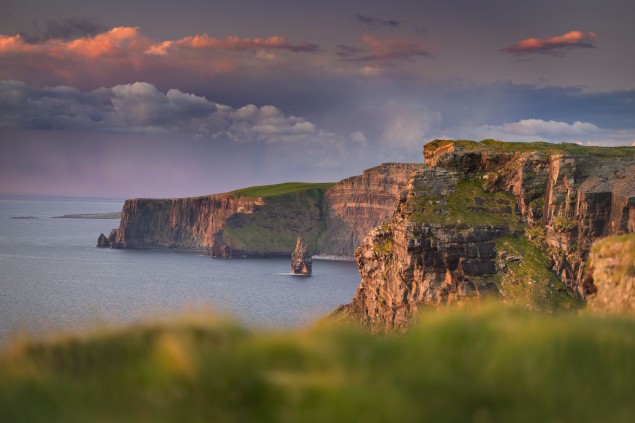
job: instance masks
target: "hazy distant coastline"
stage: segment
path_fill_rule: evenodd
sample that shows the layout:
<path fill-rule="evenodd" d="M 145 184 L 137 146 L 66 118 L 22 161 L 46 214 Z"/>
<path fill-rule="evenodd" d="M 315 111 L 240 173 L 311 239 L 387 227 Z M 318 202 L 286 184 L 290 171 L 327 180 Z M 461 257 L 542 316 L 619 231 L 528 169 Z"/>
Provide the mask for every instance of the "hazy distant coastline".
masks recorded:
<path fill-rule="evenodd" d="M 120 219 L 121 216 L 121 212 L 109 212 L 105 213 L 99 213 L 77 214 L 70 214 L 59 216 L 54 216 L 54 218 L 59 218 L 82 219 Z"/>

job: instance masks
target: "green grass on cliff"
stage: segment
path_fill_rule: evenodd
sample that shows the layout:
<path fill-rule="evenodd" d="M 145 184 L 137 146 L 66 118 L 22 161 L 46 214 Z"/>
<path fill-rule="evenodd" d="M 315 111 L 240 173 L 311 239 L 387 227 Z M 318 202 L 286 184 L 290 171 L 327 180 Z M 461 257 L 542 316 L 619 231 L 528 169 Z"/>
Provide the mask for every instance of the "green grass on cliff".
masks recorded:
<path fill-rule="evenodd" d="M 546 255 L 535 246 L 525 235 L 517 237 L 509 236 L 496 239 L 496 248 L 499 261 L 505 264 L 505 268 L 498 273 L 496 282 L 506 302 L 513 305 L 530 309 L 547 310 L 558 310 L 578 308 L 583 305 L 582 301 L 569 294 L 562 283 L 550 268 Z"/>
<path fill-rule="evenodd" d="M 256 208 L 253 213 L 236 215 L 228 220 L 223 231 L 223 242 L 231 247 L 235 251 L 246 251 L 257 252 L 264 255 L 273 254 L 289 254 L 293 251 L 298 235 L 302 236 L 313 254 L 317 249 L 318 240 L 324 229 L 324 196 L 327 184 L 306 184 L 310 187 L 304 189 L 265 197 L 266 206 Z M 280 189 L 259 192 L 283 192 Z"/>
<path fill-rule="evenodd" d="M 428 143 L 432 147 L 437 147 L 452 143 L 459 147 L 464 151 L 470 151 L 481 150 L 487 148 L 492 148 L 503 151 L 513 151 L 524 152 L 535 151 L 566 154 L 573 155 L 585 155 L 601 157 L 630 157 L 635 156 L 635 147 L 624 146 L 616 147 L 583 146 L 572 143 L 557 143 L 559 144 L 544 142 L 510 142 L 498 141 L 491 139 L 487 139 L 479 142 L 464 140 L 435 140 Z"/>
<path fill-rule="evenodd" d="M 336 184 L 334 183 L 316 183 L 294 182 L 287 182 L 289 183 L 284 183 L 272 185 L 254 186 L 241 189 L 229 192 L 239 197 L 257 198 L 260 197 L 269 197 L 283 195 L 298 192 L 316 189 L 325 191 Z"/>
<path fill-rule="evenodd" d="M 633 422 L 635 418 L 635 319 L 601 318 L 571 313 L 549 315 L 486 307 L 478 311 L 459 310 L 424 313 L 416 326 L 404 335 L 374 335 L 353 327 L 333 326 L 283 333 L 253 333 L 235 325 L 222 323 L 158 324 L 39 342 L 18 343 L 0 352 L 0 421 L 13 423 L 32 422 L 349 422 Z"/>
<path fill-rule="evenodd" d="M 515 211 L 516 205 L 513 195 L 503 191 L 486 191 L 483 187 L 483 182 L 478 176 L 470 179 L 466 178 L 458 182 L 455 190 L 446 197 L 427 195 L 419 195 L 407 199 L 412 210 L 411 220 L 416 223 L 453 224 L 482 225 L 509 225 L 512 230 L 520 227 Z M 414 187 L 416 191 L 420 187 Z M 421 187 L 424 191 L 427 187 Z"/>

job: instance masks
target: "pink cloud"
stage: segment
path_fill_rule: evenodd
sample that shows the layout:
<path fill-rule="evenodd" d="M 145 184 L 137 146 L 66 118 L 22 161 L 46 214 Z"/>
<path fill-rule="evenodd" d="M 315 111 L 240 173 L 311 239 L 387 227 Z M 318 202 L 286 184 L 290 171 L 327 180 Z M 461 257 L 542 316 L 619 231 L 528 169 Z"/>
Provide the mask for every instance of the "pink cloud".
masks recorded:
<path fill-rule="evenodd" d="M 553 53 L 559 50 L 570 48 L 594 48 L 597 38 L 597 34 L 593 32 L 586 32 L 575 30 L 562 35 L 546 38 L 529 38 L 521 40 L 511 46 L 502 50 L 510 53 L 519 54 L 542 53 Z"/>
<path fill-rule="evenodd" d="M 80 56 L 90 58 L 112 55 L 129 53 L 144 47 L 149 44 L 149 40 L 139 34 L 138 29 L 133 27 L 115 27 L 108 31 L 91 37 L 83 37 L 68 41 L 57 39 L 52 39 L 39 43 L 32 44 L 25 41 L 20 35 L 10 36 L 0 35 L 0 55 L 20 54 L 41 55 L 52 57 Z"/>
<path fill-rule="evenodd" d="M 219 38 L 211 37 L 207 34 L 198 34 L 200 35 L 188 36 L 178 40 L 168 41 L 164 41 L 160 43 L 151 45 L 144 53 L 158 55 L 167 55 L 169 50 L 178 48 L 201 49 L 214 49 L 232 51 L 257 50 L 265 50 L 274 49 L 287 50 L 295 52 L 313 52 L 318 51 L 319 47 L 315 44 L 310 43 L 298 44 L 292 44 L 284 37 L 279 35 L 271 36 L 267 38 L 243 38 L 236 36 L 230 36 L 223 38 Z"/>
<path fill-rule="evenodd" d="M 146 78 L 152 74 L 157 81 L 164 75 L 179 74 L 182 78 L 201 77 L 205 78 L 232 73 L 239 69 L 255 69 L 258 63 L 273 62 L 277 57 L 271 51 L 304 52 L 314 52 L 319 50 L 318 45 L 307 43 L 294 44 L 282 35 L 259 38 L 243 38 L 236 36 L 215 38 L 206 34 L 189 36 L 178 40 L 154 40 L 144 35 L 135 27 L 116 27 L 95 35 L 83 36 L 68 40 L 49 38 L 34 42 L 19 35 L 8 36 L 0 34 L 0 79 L 18 79 L 40 84 L 68 84 L 84 88 L 88 88 Z"/>
<path fill-rule="evenodd" d="M 399 37 L 381 38 L 371 35 L 363 35 L 361 40 L 365 48 L 344 45 L 340 45 L 338 55 L 345 60 L 358 62 L 371 61 L 410 60 L 418 57 L 429 56 L 430 52 L 428 46 L 422 40 L 410 40 Z"/>

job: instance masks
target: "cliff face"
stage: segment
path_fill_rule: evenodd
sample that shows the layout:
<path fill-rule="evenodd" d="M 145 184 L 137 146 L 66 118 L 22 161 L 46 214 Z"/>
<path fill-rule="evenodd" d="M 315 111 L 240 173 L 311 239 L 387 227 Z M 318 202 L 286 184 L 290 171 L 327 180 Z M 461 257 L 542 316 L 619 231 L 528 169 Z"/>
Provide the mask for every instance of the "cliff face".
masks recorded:
<path fill-rule="evenodd" d="M 591 311 L 602 313 L 624 313 L 635 314 L 635 234 L 625 235 L 605 238 L 597 241 L 593 244 L 588 263 L 589 267 L 587 276 L 585 281 L 591 290 L 588 300 L 588 306 Z"/>
<path fill-rule="evenodd" d="M 298 233 L 304 238 L 311 254 L 352 256 L 355 249 L 371 228 L 388 220 L 394 212 L 400 191 L 404 189 L 409 178 L 422 165 L 389 163 L 364 171 L 363 175 L 346 179 L 334 185 L 308 184 L 300 189 L 280 190 L 286 185 L 250 188 L 233 193 L 221 194 L 192 198 L 166 199 L 137 199 L 125 201 L 120 227 L 112 232 L 106 242 L 100 237 L 99 246 L 117 248 L 163 248 L 208 250 L 212 256 L 233 257 L 262 257 L 291 256 Z M 264 196 L 253 195 L 261 190 Z"/>
<path fill-rule="evenodd" d="M 120 225 L 109 237 L 113 248 L 166 248 L 189 249 L 214 249 L 217 241 L 216 234 L 222 229 L 229 218 L 237 214 L 252 214 L 258 205 L 262 205 L 262 199 L 245 199 L 226 194 L 217 194 L 203 197 L 172 199 L 136 199 L 128 200 L 124 203 Z"/>
<path fill-rule="evenodd" d="M 569 145 L 455 142 L 439 141 L 425 145 L 424 161 L 428 167 L 415 175 L 406 193 L 401 196 L 394 216 L 388 223 L 372 231 L 355 254 L 363 281 L 346 311 L 363 323 L 377 329 L 397 329 L 407 325 L 421 305 L 439 305 L 491 295 L 500 296 L 504 301 L 532 308 L 552 308 L 571 307 L 585 295 L 584 281 L 585 265 L 591 243 L 600 236 L 633 231 L 635 188 L 635 149 L 592 149 Z"/>
<path fill-rule="evenodd" d="M 422 164 L 398 163 L 386 163 L 379 166 L 365 170 L 362 175 L 348 178 L 341 181 L 327 191 L 326 196 L 327 209 L 326 224 L 326 229 L 320 240 L 320 251 L 324 254 L 351 256 L 367 234 L 372 228 L 385 222 L 392 217 L 400 194 L 406 187 L 408 181 L 417 171 L 422 169 Z"/>

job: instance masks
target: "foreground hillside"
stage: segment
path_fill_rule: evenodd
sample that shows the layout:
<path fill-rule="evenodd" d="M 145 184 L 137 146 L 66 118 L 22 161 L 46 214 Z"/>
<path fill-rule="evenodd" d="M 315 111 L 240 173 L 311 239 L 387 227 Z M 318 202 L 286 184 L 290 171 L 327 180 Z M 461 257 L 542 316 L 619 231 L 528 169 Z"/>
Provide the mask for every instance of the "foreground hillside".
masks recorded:
<path fill-rule="evenodd" d="M 271 334 L 253 333 L 231 324 L 192 324 L 144 326 L 52 341 L 17 344 L 0 354 L 0 422 L 75 422 L 98 421 L 135 422 L 199 421 L 232 422 L 428 421 L 437 422 L 635 422 L 635 320 L 623 318 L 604 319 L 571 313 L 556 316 L 486 307 L 476 312 L 460 310 L 419 314 L 420 322 L 404 335 L 374 335 L 356 328 L 330 326 L 299 332 Z"/>

